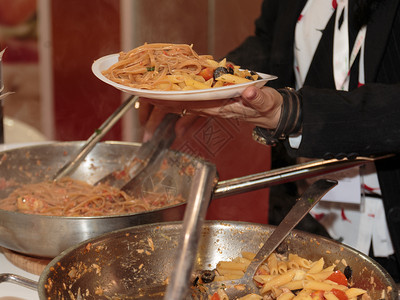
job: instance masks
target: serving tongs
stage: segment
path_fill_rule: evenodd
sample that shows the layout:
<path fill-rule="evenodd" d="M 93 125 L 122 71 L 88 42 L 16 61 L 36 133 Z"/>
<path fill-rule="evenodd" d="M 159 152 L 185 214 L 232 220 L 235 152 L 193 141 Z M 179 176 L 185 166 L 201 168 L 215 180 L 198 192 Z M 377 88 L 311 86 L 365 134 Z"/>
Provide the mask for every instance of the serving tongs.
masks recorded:
<path fill-rule="evenodd" d="M 326 160 L 322 159 L 318 159 L 303 163 L 275 169 L 245 176 L 235 178 L 226 180 L 219 180 L 216 184 L 212 194 L 212 198 L 216 199 L 257 190 L 289 182 L 320 176 L 354 167 L 360 166 L 393 156 L 393 154 L 374 157 L 366 157 L 362 156 L 351 159 L 346 158 L 340 159 L 332 159 Z M 167 149 L 163 152 L 159 152 L 152 158 L 153 162 L 139 174 L 120 188 L 131 196 L 140 196 L 142 187 L 140 183 L 146 179 L 159 171 L 162 161 L 166 156 Z M 176 169 L 171 168 L 163 171 L 163 176 L 174 175 L 170 172 L 176 172 Z M 179 164 L 179 157 L 171 159 L 177 164 Z"/>
<path fill-rule="evenodd" d="M 295 227 L 304 217 L 319 201 L 327 192 L 337 185 L 337 181 L 333 180 L 321 179 L 312 184 L 301 196 L 285 217 L 268 238 L 264 245 L 260 249 L 247 268 L 244 274 L 240 279 L 215 282 L 208 284 L 203 284 L 201 290 L 199 290 L 200 294 L 205 293 L 212 296 L 218 289 L 222 288 L 231 300 L 250 294 L 259 294 L 259 289 L 254 282 L 253 278 L 258 268 L 281 243 Z"/>
<path fill-rule="evenodd" d="M 69 176 L 71 174 L 75 171 L 88 154 L 95 146 L 115 124 L 136 102 L 140 98 L 137 96 L 130 96 L 109 116 L 99 128 L 95 130 L 93 134 L 88 138 L 84 144 L 76 154 L 65 164 L 56 172 L 52 179 L 56 181 L 63 177 Z"/>
<path fill-rule="evenodd" d="M 361 156 L 350 159 L 346 158 L 340 159 L 335 159 L 337 158 L 326 160 L 322 159 L 318 159 L 303 163 L 280 168 L 236 178 L 220 181 L 217 184 L 213 194 L 213 198 L 220 198 L 269 187 L 280 184 L 318 176 L 347 169 L 350 168 L 360 166 L 377 161 L 378 160 L 389 158 L 394 156 L 394 154 L 386 154 L 388 155 L 365 157 L 366 156 Z"/>
<path fill-rule="evenodd" d="M 180 116 L 175 114 L 170 113 L 165 115 L 163 119 L 155 131 L 152 138 L 147 142 L 143 143 L 128 161 L 123 170 L 117 170 L 110 173 L 98 180 L 94 185 L 104 183 L 113 186 L 117 188 L 121 188 L 131 181 L 147 167 L 152 166 L 155 161 L 160 161 L 160 157 L 164 156 L 167 150 L 176 138 L 174 127 Z M 76 154 L 61 168 L 57 172 L 53 177 L 54 181 L 72 174 L 75 170 L 88 154 L 101 139 L 112 127 L 134 104 L 138 100 L 138 96 L 131 96 L 94 132 Z"/>
<path fill-rule="evenodd" d="M 102 183 L 121 189 L 128 189 L 130 183 L 144 170 L 159 162 L 164 156 L 176 137 L 175 130 L 175 125 L 180 116 L 176 114 L 169 113 L 165 115 L 163 119 L 155 131 L 151 139 L 140 146 L 137 152 L 134 153 L 122 170 L 115 171 L 108 174 L 96 182 L 95 185 Z"/>

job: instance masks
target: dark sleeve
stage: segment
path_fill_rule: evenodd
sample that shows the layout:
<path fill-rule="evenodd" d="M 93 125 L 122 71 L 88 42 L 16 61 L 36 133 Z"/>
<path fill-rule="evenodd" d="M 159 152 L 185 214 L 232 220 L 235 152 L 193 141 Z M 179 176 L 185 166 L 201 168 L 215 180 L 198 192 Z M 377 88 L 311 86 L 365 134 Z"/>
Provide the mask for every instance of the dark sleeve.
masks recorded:
<path fill-rule="evenodd" d="M 367 84 L 350 92 L 346 92 L 330 90 L 324 90 L 308 87 L 304 87 L 298 91 L 302 94 L 303 102 L 303 124 L 302 139 L 299 149 L 292 149 L 286 142 L 286 147 L 292 156 L 298 156 L 314 158 L 328 158 L 345 156 L 382 154 L 400 152 L 400 84 L 389 85 L 381 84 Z"/>
<path fill-rule="evenodd" d="M 228 60 L 244 68 L 261 72 L 268 73 L 269 71 L 270 54 L 273 37 L 275 23 L 277 15 L 279 1 L 275 0 L 264 0 L 262 6 L 261 11 L 261 15 L 255 22 L 255 34 L 249 37 L 238 47 L 226 55 Z"/>

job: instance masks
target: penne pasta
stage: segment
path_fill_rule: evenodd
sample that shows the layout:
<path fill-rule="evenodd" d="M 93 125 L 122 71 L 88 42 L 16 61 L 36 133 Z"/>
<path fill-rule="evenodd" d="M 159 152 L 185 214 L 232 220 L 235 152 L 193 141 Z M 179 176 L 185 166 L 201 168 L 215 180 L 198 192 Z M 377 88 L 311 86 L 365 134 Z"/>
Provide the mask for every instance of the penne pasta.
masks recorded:
<path fill-rule="evenodd" d="M 249 264 L 239 262 L 229 261 L 221 261 L 217 264 L 217 268 L 232 270 L 238 270 L 245 271 L 248 265 Z"/>
<path fill-rule="evenodd" d="M 358 288 L 351 288 L 346 291 L 345 292 L 348 298 L 354 298 L 367 292 L 366 291 L 366 290 Z"/>
<path fill-rule="evenodd" d="M 287 262 L 283 261 L 279 261 L 277 267 L 279 275 L 280 274 L 286 273 L 288 269 L 287 264 Z"/>
<path fill-rule="evenodd" d="M 294 298 L 296 296 L 291 292 L 287 292 L 283 293 L 277 297 L 277 300 L 290 300 Z"/>
<path fill-rule="evenodd" d="M 258 282 L 262 284 L 264 284 L 268 282 L 277 277 L 277 275 L 272 275 L 268 274 L 270 275 L 256 275 L 252 278 Z"/>
<path fill-rule="evenodd" d="M 325 293 L 324 294 L 324 298 L 328 300 L 339 300 L 333 293 L 329 292 Z"/>
<path fill-rule="evenodd" d="M 310 274 L 314 273 L 318 273 L 322 271 L 324 264 L 324 260 L 325 259 L 321 258 L 317 261 L 312 263 L 309 271 L 307 272 Z"/>
<path fill-rule="evenodd" d="M 259 295 L 255 294 L 251 294 L 247 295 L 238 299 L 239 300 L 260 300 L 263 298 Z"/>
<path fill-rule="evenodd" d="M 278 265 L 276 256 L 273 252 L 267 259 L 267 265 L 270 271 L 270 274 L 275 275 L 277 275 L 279 273 L 278 270 Z"/>
<path fill-rule="evenodd" d="M 309 280 L 304 282 L 304 288 L 312 290 L 318 290 L 327 291 L 331 291 L 334 287 L 333 285 L 325 282 L 322 282 L 313 280 Z"/>
<path fill-rule="evenodd" d="M 253 260 L 256 254 L 252 252 L 244 251 L 241 252 L 242 257 L 247 259 L 251 261 L 252 260 Z"/>
<path fill-rule="evenodd" d="M 244 275 L 244 272 L 242 270 L 234 269 L 229 269 L 219 268 L 217 267 L 216 269 L 220 275 L 226 276 L 233 275 L 238 276 L 240 277 Z"/>
<path fill-rule="evenodd" d="M 311 267 L 311 262 L 308 260 L 298 256 L 299 255 L 293 254 L 289 254 L 288 259 L 289 257 L 289 262 L 303 268 L 310 269 Z"/>
<path fill-rule="evenodd" d="M 286 284 L 292 280 L 295 274 L 295 270 L 291 270 L 286 273 L 276 277 L 269 281 L 265 283 L 261 289 L 261 294 L 263 294 L 270 290 L 274 286 L 281 286 L 285 284 Z"/>
<path fill-rule="evenodd" d="M 335 269 L 337 265 L 324 266 L 325 262 L 324 258 L 322 257 L 315 261 L 308 260 L 296 254 L 290 254 L 286 257 L 272 253 L 257 270 L 253 278 L 260 288 L 260 295 L 250 294 L 239 299 L 244 300 L 259 300 L 263 299 L 294 300 L 334 300 L 347 298 L 347 300 L 356 300 L 367 299 L 365 290 L 355 287 L 349 288 L 344 274 Z M 217 265 L 217 274 L 215 281 L 240 278 L 255 255 L 254 253 L 242 251 L 242 257 L 237 257 L 230 261 L 220 261 Z"/>
<path fill-rule="evenodd" d="M 293 280 L 283 285 L 283 287 L 288 288 L 290 290 L 298 290 L 303 289 L 304 285 L 304 280 Z"/>
<path fill-rule="evenodd" d="M 310 280 L 319 281 L 323 281 L 329 277 L 333 272 L 334 271 L 322 271 L 318 273 L 307 273 L 305 276 L 306 279 Z"/>

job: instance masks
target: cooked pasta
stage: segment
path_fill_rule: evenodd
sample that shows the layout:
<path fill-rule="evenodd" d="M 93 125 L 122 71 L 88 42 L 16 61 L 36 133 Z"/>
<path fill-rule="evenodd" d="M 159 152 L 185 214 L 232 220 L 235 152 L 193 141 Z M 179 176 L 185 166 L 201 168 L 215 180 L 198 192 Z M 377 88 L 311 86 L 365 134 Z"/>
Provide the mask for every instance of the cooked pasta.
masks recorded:
<path fill-rule="evenodd" d="M 7 198 L 0 200 L 0 209 L 15 211 L 23 213 L 34 214 L 58 216 L 92 216 L 115 215 L 133 213 L 138 213 L 166 206 L 180 203 L 184 201 L 181 197 L 170 197 L 160 194 L 155 197 L 149 197 L 141 199 L 131 197 L 122 191 L 106 184 L 101 184 L 93 186 L 85 182 L 68 178 L 62 178 L 57 181 L 45 181 L 37 183 L 24 185 L 12 192 Z"/>
<path fill-rule="evenodd" d="M 141 46 L 127 52 L 120 52 L 118 62 L 102 72 L 105 77 L 119 84 L 134 88 L 153 90 L 163 90 L 168 91 L 202 89 L 207 89 L 227 85 L 247 82 L 258 79 L 258 74 L 245 70 L 240 70 L 240 67 L 227 63 L 225 58 L 219 62 L 215 61 L 211 55 L 198 55 L 194 50 L 192 45 L 182 44 L 146 44 Z"/>
<path fill-rule="evenodd" d="M 294 254 L 290 254 L 285 256 L 272 253 L 259 268 L 253 278 L 259 288 L 259 294 L 250 294 L 238 299 L 240 300 L 257 299 L 277 299 L 281 300 L 302 299 L 325 299 L 329 300 L 346 299 L 357 299 L 363 295 L 363 299 L 369 299 L 366 290 L 355 287 L 350 287 L 346 277 L 341 271 L 335 270 L 335 264 L 324 268 L 324 259 L 322 258 L 316 261 L 311 261 Z M 237 279 L 242 277 L 251 261 L 246 258 L 255 256 L 248 252 L 243 252 L 244 261 L 240 258 L 236 258 L 231 261 L 225 261 L 217 263 L 216 274 L 214 281 L 220 281 L 230 279 Z M 220 291 L 224 289 L 223 285 L 210 299 L 222 299 Z M 278 273 L 276 269 L 279 265 L 285 265 Z M 223 267 L 224 274 L 220 274 L 221 267 Z M 224 299 L 228 299 L 225 292 Z M 244 262 L 244 264 L 237 263 Z"/>

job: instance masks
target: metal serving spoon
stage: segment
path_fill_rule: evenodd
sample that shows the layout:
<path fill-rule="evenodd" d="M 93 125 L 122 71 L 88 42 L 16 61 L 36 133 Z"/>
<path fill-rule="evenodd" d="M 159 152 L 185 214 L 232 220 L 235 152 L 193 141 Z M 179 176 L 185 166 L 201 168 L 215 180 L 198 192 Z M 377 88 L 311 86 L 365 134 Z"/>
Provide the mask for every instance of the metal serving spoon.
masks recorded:
<path fill-rule="evenodd" d="M 52 179 L 55 181 L 59 180 L 60 178 L 68 176 L 74 172 L 75 170 L 88 154 L 95 146 L 115 124 L 135 103 L 140 98 L 137 96 L 131 96 L 126 99 L 100 127 L 88 138 L 84 144 L 76 154 L 62 167 L 55 174 Z"/>
<path fill-rule="evenodd" d="M 257 269 L 270 254 L 276 249 L 292 230 L 303 218 L 319 201 L 327 192 L 337 185 L 337 181 L 324 179 L 321 179 L 312 184 L 303 194 L 278 226 L 269 237 L 263 246 L 258 252 L 247 268 L 245 274 L 241 279 L 216 282 L 202 285 L 208 295 L 213 295 L 219 288 L 223 288 L 230 299 L 236 299 L 252 293 L 259 294 L 259 289 L 254 283 L 253 278 Z M 197 292 L 204 295 L 204 290 Z"/>
<path fill-rule="evenodd" d="M 128 189 L 136 177 L 144 170 L 151 167 L 155 163 L 156 163 L 159 156 L 165 156 L 167 149 L 171 146 L 174 141 L 176 136 L 175 131 L 175 125 L 181 116 L 170 113 L 165 115 L 163 119 L 155 131 L 151 139 L 141 145 L 137 152 L 135 152 L 125 165 L 123 169 L 114 171 L 106 175 L 94 184 L 95 185 L 102 183 L 121 189 L 122 188 Z M 124 176 L 119 176 L 120 172 L 124 172 Z"/>

